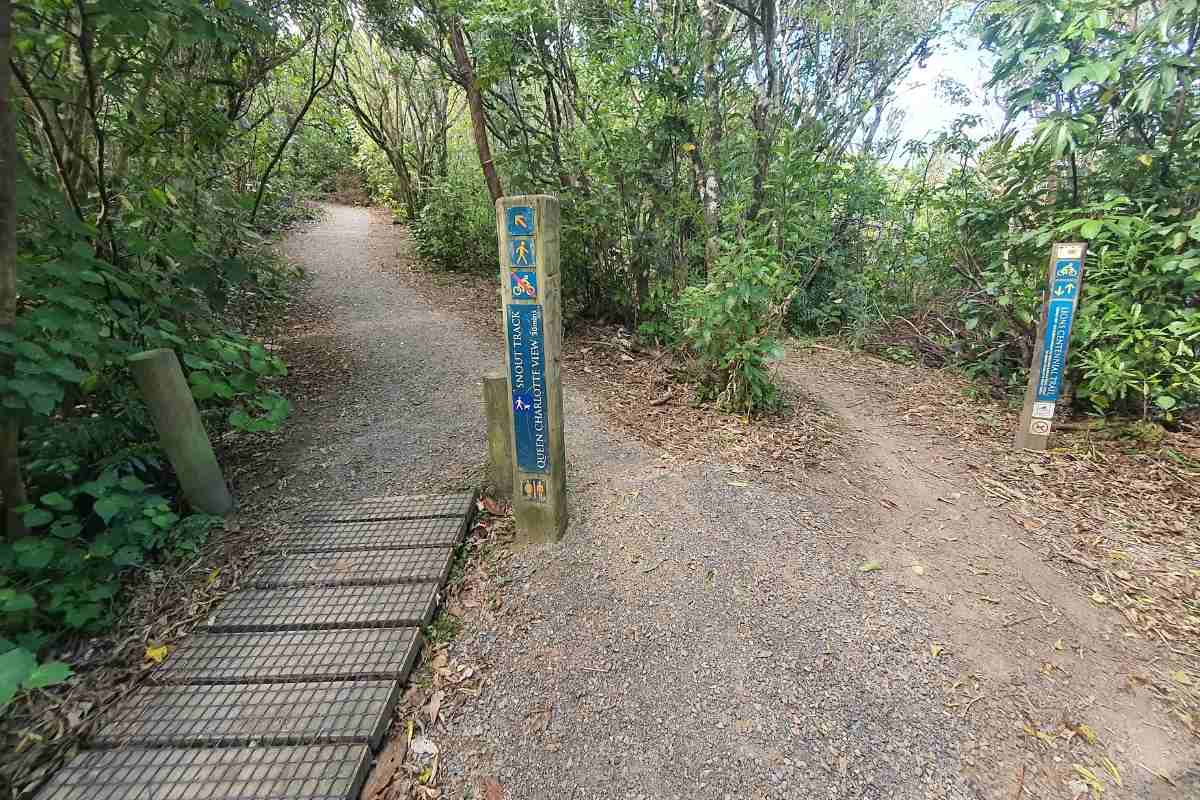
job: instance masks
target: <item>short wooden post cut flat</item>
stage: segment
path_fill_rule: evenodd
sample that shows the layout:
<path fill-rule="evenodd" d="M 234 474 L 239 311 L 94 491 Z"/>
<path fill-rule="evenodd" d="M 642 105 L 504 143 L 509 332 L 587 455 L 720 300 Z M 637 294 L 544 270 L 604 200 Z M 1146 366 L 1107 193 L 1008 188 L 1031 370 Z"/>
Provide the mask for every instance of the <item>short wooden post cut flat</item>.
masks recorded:
<path fill-rule="evenodd" d="M 497 370 L 486 374 L 482 379 L 483 397 L 487 428 L 488 448 L 487 480 L 499 498 L 507 500 L 512 497 L 514 468 L 512 448 L 512 405 L 507 376 L 503 371 Z"/>
<path fill-rule="evenodd" d="M 1086 243 L 1061 243 L 1054 245 L 1048 271 L 1046 299 L 1041 314 L 1023 407 L 1014 441 L 1015 449 L 1046 450 L 1067 364 L 1072 325 L 1082 287 L 1086 248 Z"/>
<path fill-rule="evenodd" d="M 185 496 L 199 510 L 213 514 L 224 514 L 233 508 L 233 499 L 229 492 L 191 392 L 174 351 L 161 348 L 134 354 L 128 359 L 133 375 L 153 420 L 162 445 L 178 477 Z"/>
<path fill-rule="evenodd" d="M 562 330 L 561 279 L 559 268 L 559 203 L 556 197 L 544 195 L 502 197 L 496 202 L 506 362 L 512 423 L 511 428 L 514 460 L 513 503 L 518 535 L 525 541 L 556 541 L 564 534 L 567 521 L 565 490 L 565 453 L 560 363 Z"/>

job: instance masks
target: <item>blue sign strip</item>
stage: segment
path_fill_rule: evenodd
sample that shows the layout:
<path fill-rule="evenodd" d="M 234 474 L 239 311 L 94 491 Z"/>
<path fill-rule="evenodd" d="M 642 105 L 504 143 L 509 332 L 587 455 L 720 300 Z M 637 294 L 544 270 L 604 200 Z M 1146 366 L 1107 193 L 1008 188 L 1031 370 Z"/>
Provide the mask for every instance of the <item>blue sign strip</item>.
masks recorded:
<path fill-rule="evenodd" d="M 1056 402 L 1060 394 L 1075 305 L 1073 300 L 1051 300 L 1048 307 L 1048 317 L 1037 387 L 1036 400 L 1040 402 Z"/>
<path fill-rule="evenodd" d="M 545 372 L 545 358 L 543 328 L 543 307 L 539 304 L 510 304 L 506 310 L 506 333 L 508 349 L 513 408 L 513 420 L 518 468 L 524 472 L 547 473 L 550 469 L 549 431 Z"/>
<path fill-rule="evenodd" d="M 1036 395 L 1036 402 L 1055 402 L 1059 399 L 1078 293 L 1081 264 L 1078 259 L 1060 259 L 1056 261 L 1047 313 L 1047 322 L 1044 335 L 1042 358 L 1039 368 Z"/>

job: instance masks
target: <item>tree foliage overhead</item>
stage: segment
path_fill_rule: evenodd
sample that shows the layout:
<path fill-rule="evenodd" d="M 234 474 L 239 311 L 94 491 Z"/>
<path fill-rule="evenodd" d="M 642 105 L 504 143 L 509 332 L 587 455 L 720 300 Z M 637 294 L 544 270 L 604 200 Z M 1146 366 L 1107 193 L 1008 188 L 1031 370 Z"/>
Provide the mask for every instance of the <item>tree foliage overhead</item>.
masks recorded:
<path fill-rule="evenodd" d="M 490 236 L 488 201 L 503 192 L 557 192 L 564 202 L 564 276 L 572 314 L 629 321 L 650 334 L 690 344 L 714 395 L 741 410 L 769 406 L 769 365 L 781 327 L 812 333 L 841 331 L 905 357 L 962 364 L 1005 391 L 1017 387 L 1029 362 L 1050 242 L 1083 237 L 1093 245 L 1070 380 L 1080 410 L 1172 415 L 1200 400 L 1196 344 L 1197 4 L 1191 0 L 1121 3 L 1105 0 L 996 0 L 971 7 L 928 0 L 837 3 L 809 0 L 637 0 L 469 0 L 453 4 L 416 0 L 402 5 L 366 3 L 362 17 L 389 49 L 422 61 L 470 107 L 451 127 L 449 170 L 420 180 L 429 193 L 413 224 L 424 254 L 456 269 L 473 253 L 484 268 L 493 249 L 466 244 Z M 969 37 L 994 55 L 990 88 L 1008 104 L 1002 131 L 980 133 L 981 116 L 970 111 L 932 142 L 899 142 L 901 117 L 924 111 L 895 101 L 908 74 L 945 43 L 948 31 Z M 708 338 L 713 313 L 747 308 L 729 348 L 719 359 Z M 746 299 L 763 287 L 787 312 L 764 328 Z M 952 104 L 967 93 L 951 78 L 942 96 Z M 489 194 L 472 191 L 470 170 L 480 171 Z M 749 263 L 762 267 L 731 279 L 729 269 Z"/>

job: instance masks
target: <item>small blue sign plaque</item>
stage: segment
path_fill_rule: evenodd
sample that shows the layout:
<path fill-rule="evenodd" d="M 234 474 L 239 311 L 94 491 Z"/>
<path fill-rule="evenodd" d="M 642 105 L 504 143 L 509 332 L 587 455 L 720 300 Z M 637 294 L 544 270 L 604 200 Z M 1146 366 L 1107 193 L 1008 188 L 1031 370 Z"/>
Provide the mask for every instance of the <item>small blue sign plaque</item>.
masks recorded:
<path fill-rule="evenodd" d="M 535 227 L 534 208 L 527 206 L 515 206 L 506 209 L 506 220 L 509 236 L 534 236 Z"/>
<path fill-rule="evenodd" d="M 537 272 L 521 270 L 511 270 L 510 275 L 511 292 L 513 300 L 537 300 Z"/>
<path fill-rule="evenodd" d="M 526 238 L 518 238 L 509 240 L 509 246 L 510 266 L 514 268 L 524 267 L 527 268 L 535 266 L 535 252 L 532 239 Z"/>
<path fill-rule="evenodd" d="M 546 473 L 550 471 L 549 426 L 545 377 L 545 359 L 543 325 L 543 307 L 539 304 L 511 304 L 506 307 L 505 325 L 508 350 L 513 409 L 513 419 L 518 469 L 524 472 Z"/>

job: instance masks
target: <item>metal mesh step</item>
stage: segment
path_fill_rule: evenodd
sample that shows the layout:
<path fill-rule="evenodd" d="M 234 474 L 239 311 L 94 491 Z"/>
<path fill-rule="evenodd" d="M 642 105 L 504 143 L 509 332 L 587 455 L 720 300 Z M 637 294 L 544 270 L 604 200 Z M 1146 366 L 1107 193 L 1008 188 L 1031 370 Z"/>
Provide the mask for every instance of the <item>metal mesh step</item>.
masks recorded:
<path fill-rule="evenodd" d="M 368 770 L 370 755 L 367 745 L 319 745 L 311 746 L 197 749 L 150 749 L 95 750 L 81 753 L 56 774 L 37 796 L 38 800 L 348 800 L 356 798 Z"/>
<path fill-rule="evenodd" d="M 227 597 L 203 628 L 213 632 L 276 631 L 376 627 L 424 626 L 432 619 L 439 585 L 435 583 L 377 586 L 305 587 L 266 590 L 254 589 L 238 592 Z"/>
<path fill-rule="evenodd" d="M 257 588 L 276 588 L 306 586 L 379 585 L 394 583 L 429 582 L 444 583 L 449 573 L 453 552 L 451 548 L 416 548 L 404 550 L 381 550 L 283 555 L 270 560 L 259 569 L 251 579 L 251 584 Z"/>
<path fill-rule="evenodd" d="M 404 680 L 411 669 L 422 639 L 416 628 L 378 628 L 372 629 L 223 634 L 193 633 L 153 676 L 158 684 L 223 684 L 375 679 Z"/>
<path fill-rule="evenodd" d="M 396 681 L 357 681 L 272 684 L 246 684 L 195 686 L 151 686 L 142 688 L 105 715 L 105 723 L 92 741 L 98 747 L 135 746 L 139 747 L 325 744 L 367 744 L 376 748 L 398 700 L 400 684 Z"/>
<path fill-rule="evenodd" d="M 467 519 L 442 517 L 405 520 L 386 520 L 328 523 L 304 523 L 288 535 L 280 545 L 285 552 L 328 552 L 383 549 L 403 549 L 423 547 L 452 547 L 457 545 L 465 531 Z"/>
<path fill-rule="evenodd" d="M 315 504 L 306 513 L 303 518 L 306 523 L 409 519 L 427 517 L 466 517 L 474 511 L 475 493 L 462 493 L 449 495 L 424 495 L 371 498 L 349 501 L 328 501 Z"/>

